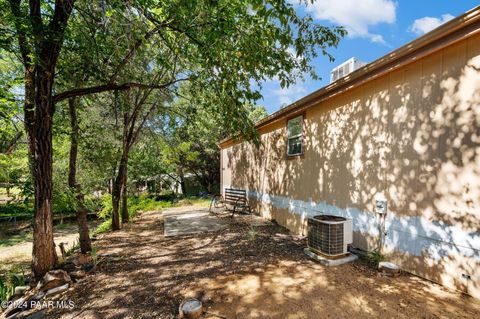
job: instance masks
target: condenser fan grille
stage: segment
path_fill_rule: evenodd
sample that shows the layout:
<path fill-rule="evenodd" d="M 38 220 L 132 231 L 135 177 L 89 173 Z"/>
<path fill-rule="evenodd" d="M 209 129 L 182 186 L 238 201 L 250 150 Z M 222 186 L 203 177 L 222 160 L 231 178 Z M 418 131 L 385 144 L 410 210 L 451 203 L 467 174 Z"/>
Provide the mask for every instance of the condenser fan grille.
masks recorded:
<path fill-rule="evenodd" d="M 308 246 L 323 254 L 332 256 L 337 255 L 341 255 L 345 253 L 344 249 L 345 245 L 344 238 L 345 240 L 344 231 L 344 223 L 346 219 L 342 217 L 329 215 L 319 215 L 309 219 L 308 222 Z"/>

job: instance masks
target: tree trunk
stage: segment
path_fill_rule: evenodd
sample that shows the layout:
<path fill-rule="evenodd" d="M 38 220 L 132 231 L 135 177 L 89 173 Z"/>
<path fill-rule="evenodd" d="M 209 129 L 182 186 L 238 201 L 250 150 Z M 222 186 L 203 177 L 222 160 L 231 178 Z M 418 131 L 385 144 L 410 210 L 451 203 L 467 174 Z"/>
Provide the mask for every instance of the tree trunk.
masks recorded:
<path fill-rule="evenodd" d="M 181 169 L 179 169 L 179 175 L 181 190 L 183 198 L 184 197 L 186 197 L 186 185 L 183 170 Z"/>
<path fill-rule="evenodd" d="M 121 213 L 122 223 L 127 223 L 129 222 L 129 218 L 127 202 L 128 200 L 127 195 L 127 188 L 128 168 L 128 156 L 127 158 L 127 163 L 124 170 L 125 170 L 124 175 L 122 193 L 122 209 Z"/>
<path fill-rule="evenodd" d="M 34 275 L 37 279 L 41 277 L 55 265 L 57 261 L 53 232 L 52 195 L 52 166 L 53 162 L 52 157 L 52 121 L 53 113 L 52 96 L 53 74 L 52 70 L 45 69 L 36 71 L 35 87 L 35 127 L 28 133 L 34 133 L 34 136 L 30 136 L 30 140 L 34 142 L 33 173 L 35 193 L 35 197 L 33 235 L 33 256 L 32 267 Z"/>
<path fill-rule="evenodd" d="M 121 158 L 117 175 L 115 178 L 112 189 L 112 230 L 119 230 L 120 228 L 119 207 L 121 196 L 123 192 L 125 179 L 126 170 L 128 159 L 128 154 L 124 151 Z M 124 150 L 126 148 L 124 145 Z"/>
<path fill-rule="evenodd" d="M 71 133 L 70 134 L 70 144 L 69 163 L 69 167 L 68 184 L 72 189 L 76 189 L 76 168 L 78 149 L 78 133 L 79 129 L 78 124 L 76 106 L 76 102 L 75 98 L 70 98 L 68 101 L 70 120 Z"/>
<path fill-rule="evenodd" d="M 121 194 L 121 182 L 122 181 L 118 180 L 118 174 L 114 181 L 112 188 L 112 227 L 111 225 L 112 231 L 115 231 L 120 229 L 119 207 L 120 198 Z"/>
<path fill-rule="evenodd" d="M 113 191 L 113 179 L 109 179 L 107 185 L 108 193 L 111 195 Z"/>
<path fill-rule="evenodd" d="M 69 166 L 68 186 L 75 192 L 79 207 L 77 211 L 77 221 L 79 232 L 79 239 L 81 252 L 84 253 L 91 251 L 91 241 L 89 236 L 89 232 L 87 218 L 88 211 L 84 204 L 84 198 L 81 192 L 80 185 L 76 181 L 76 168 L 78 149 L 79 128 L 77 119 L 76 100 L 75 98 L 68 99 L 71 127 L 71 136 Z"/>
<path fill-rule="evenodd" d="M 22 9 L 22 4 L 20 0 L 10 1 L 10 12 L 14 18 L 15 29 L 21 58 L 25 71 L 25 101 L 24 105 L 25 125 L 28 134 L 29 154 L 29 162 L 33 180 L 35 198 L 33 228 L 33 244 L 32 269 L 35 277 L 39 279 L 56 264 L 57 259 L 53 237 L 52 194 L 52 163 L 52 119 L 54 112 L 52 92 L 56 65 L 63 41 L 63 37 L 75 0 L 55 1 L 54 10 L 49 23 L 44 25 L 42 21 L 43 7 L 40 0 L 29 0 L 29 10 L 27 14 Z M 36 36 L 32 37 L 28 36 L 27 29 Z"/>

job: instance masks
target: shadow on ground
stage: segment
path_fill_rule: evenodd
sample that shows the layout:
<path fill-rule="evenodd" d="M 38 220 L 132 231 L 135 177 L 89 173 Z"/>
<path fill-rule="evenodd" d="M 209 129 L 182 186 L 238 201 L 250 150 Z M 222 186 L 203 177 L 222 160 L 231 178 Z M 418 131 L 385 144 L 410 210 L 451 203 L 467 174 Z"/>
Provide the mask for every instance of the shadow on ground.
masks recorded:
<path fill-rule="evenodd" d="M 51 309 L 48 318 L 176 318 L 180 302 L 186 297 L 195 296 L 204 300 L 209 312 L 232 318 L 318 318 L 320 314 L 325 317 L 340 318 L 370 318 L 375 317 L 392 318 L 480 317 L 480 301 L 448 291 L 437 285 L 412 276 L 405 275 L 395 278 L 378 277 L 376 272 L 361 263 L 349 264 L 334 268 L 326 268 L 307 259 L 302 252 L 305 243 L 293 237 L 276 225 L 257 227 L 255 234 L 248 225 L 232 221 L 229 217 L 224 217 L 228 222 L 228 229 L 208 233 L 164 238 L 163 231 L 163 217 L 161 212 L 148 212 L 121 231 L 108 234 L 95 243 L 101 253 L 113 253 L 116 257 L 100 264 L 95 274 L 75 286 L 65 298 L 75 302 L 75 309 Z"/>

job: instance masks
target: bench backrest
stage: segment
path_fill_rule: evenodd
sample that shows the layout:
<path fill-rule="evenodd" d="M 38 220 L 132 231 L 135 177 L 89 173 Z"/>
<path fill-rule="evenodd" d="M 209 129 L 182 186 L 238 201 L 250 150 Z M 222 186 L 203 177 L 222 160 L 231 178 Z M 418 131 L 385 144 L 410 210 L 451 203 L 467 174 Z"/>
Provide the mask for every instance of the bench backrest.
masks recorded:
<path fill-rule="evenodd" d="M 225 188 L 225 202 L 229 204 L 236 204 L 245 205 L 246 203 L 247 198 L 246 194 L 246 190 L 237 189 Z"/>

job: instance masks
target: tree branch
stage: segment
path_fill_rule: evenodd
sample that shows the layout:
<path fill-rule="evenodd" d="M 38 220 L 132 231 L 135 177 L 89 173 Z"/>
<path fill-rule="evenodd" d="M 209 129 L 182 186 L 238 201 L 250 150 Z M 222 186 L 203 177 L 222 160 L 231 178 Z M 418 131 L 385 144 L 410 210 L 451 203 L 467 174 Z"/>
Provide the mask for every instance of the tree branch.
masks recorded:
<path fill-rule="evenodd" d="M 0 153 L 9 154 L 12 152 L 20 139 L 22 137 L 23 133 L 22 131 L 17 131 L 14 137 L 9 141 L 1 142 L 0 145 Z"/>
<path fill-rule="evenodd" d="M 152 37 L 161 27 L 161 25 L 159 25 L 154 28 L 145 34 L 144 37 L 136 41 L 127 54 L 119 64 L 110 78 L 109 83 L 114 83 L 117 78 L 119 73 L 123 68 L 131 59 L 134 55 L 135 53 L 144 42 L 145 41 Z"/>
<path fill-rule="evenodd" d="M 55 66 L 59 55 L 63 40 L 63 38 L 68 21 L 74 6 L 75 0 L 55 0 L 55 10 L 52 18 L 48 26 L 49 34 L 44 39 L 45 42 L 42 48 L 41 55 L 45 57 L 49 60 L 50 66 Z"/>
<path fill-rule="evenodd" d="M 20 0 L 11 0 L 10 3 L 11 12 L 15 18 L 14 22 L 17 35 L 18 35 L 18 41 L 21 55 L 23 64 L 25 69 L 29 69 L 32 63 L 31 58 L 31 52 L 28 43 L 25 31 L 21 20 L 25 18 L 21 13 L 20 4 Z"/>
<path fill-rule="evenodd" d="M 41 43 L 43 39 L 43 23 L 41 13 L 41 1 L 37 0 L 29 0 L 30 20 L 34 37 L 37 43 L 36 42 L 36 47 L 39 48 Z"/>
<path fill-rule="evenodd" d="M 169 22 L 169 23 L 161 21 L 160 21 L 154 17 L 151 13 L 146 10 L 141 10 L 141 11 L 146 18 L 151 22 L 157 25 L 169 28 L 171 30 L 176 32 L 181 33 L 188 37 L 188 38 L 199 46 L 204 46 L 204 44 L 193 36 L 188 32 L 188 28 L 186 29 L 181 29 L 174 25 L 175 21 Z"/>
<path fill-rule="evenodd" d="M 113 83 L 90 87 L 73 89 L 57 94 L 53 96 L 53 102 L 56 103 L 72 97 L 76 97 L 88 95 L 98 93 L 110 91 L 122 91 L 127 90 L 133 88 L 143 88 L 160 89 L 164 89 L 178 82 L 187 81 L 191 79 L 191 77 L 177 79 L 161 85 L 149 84 L 137 83 L 131 82 L 120 84 Z"/>

